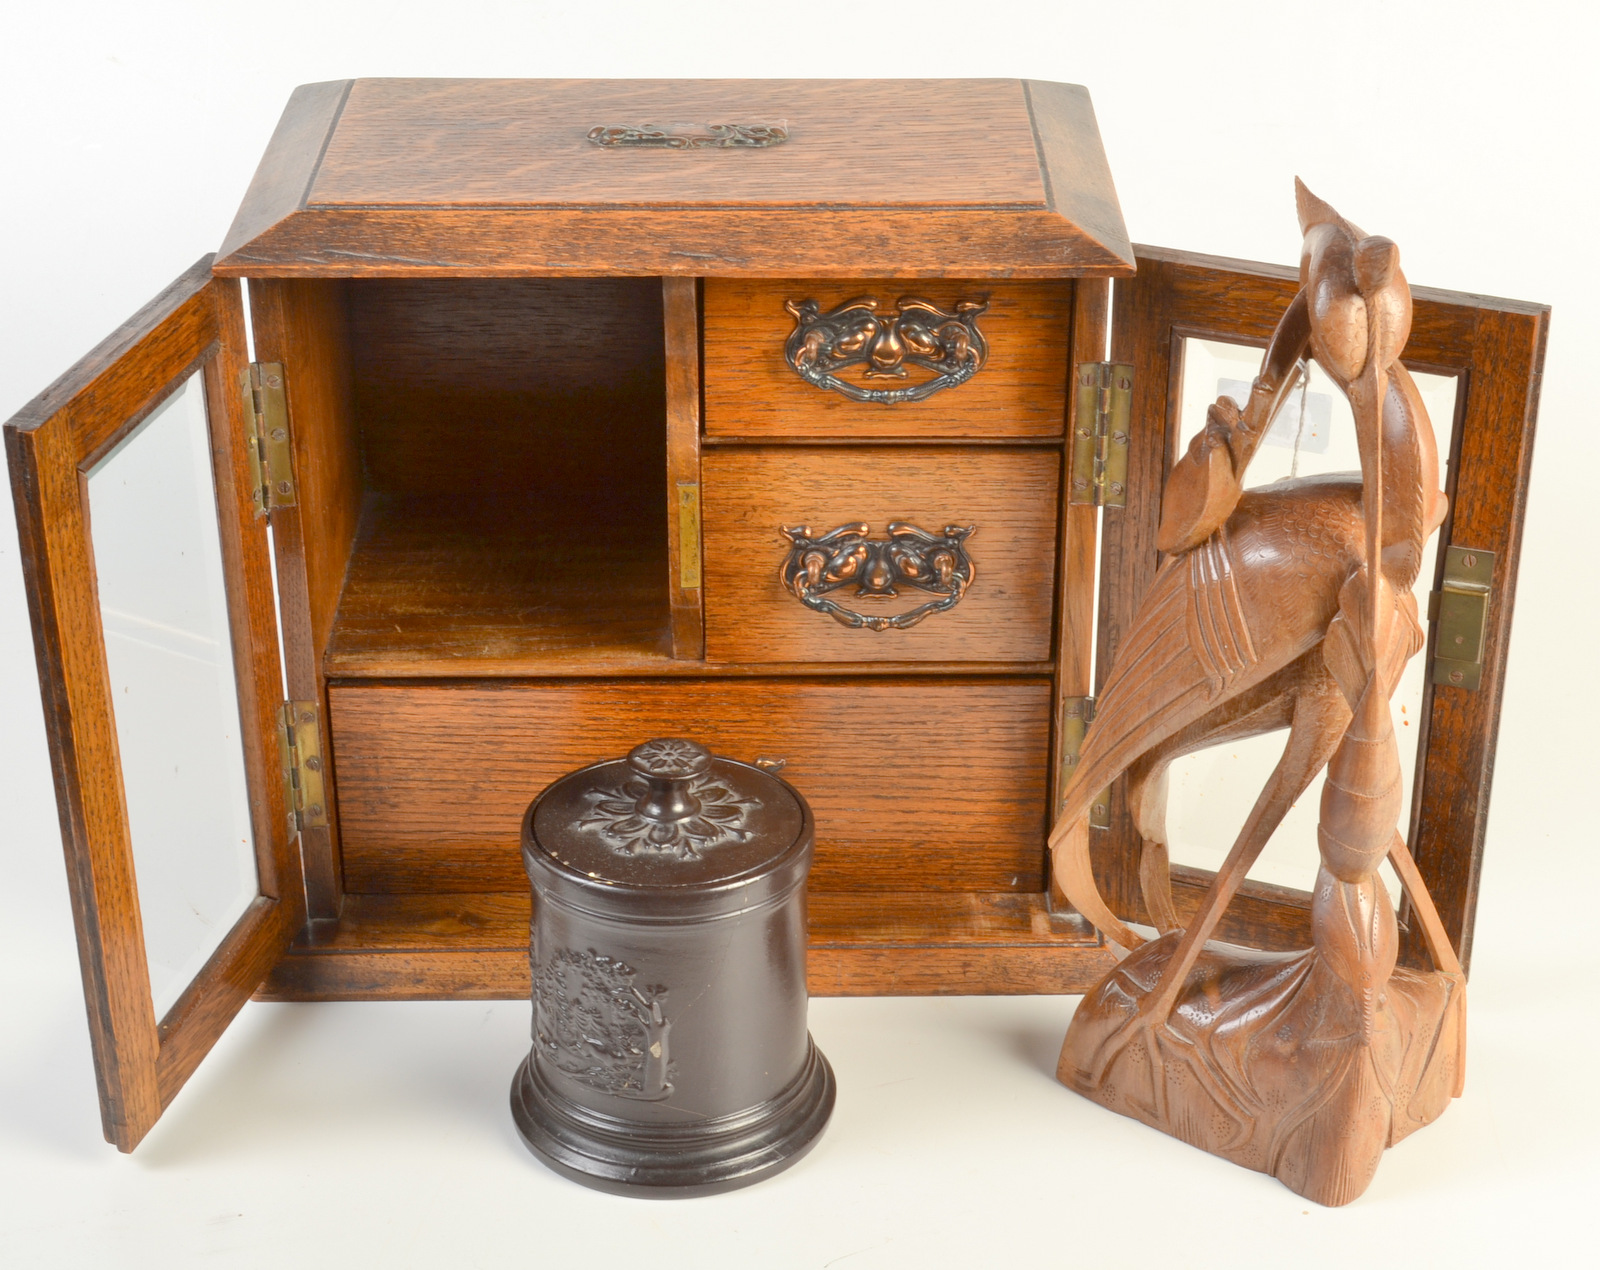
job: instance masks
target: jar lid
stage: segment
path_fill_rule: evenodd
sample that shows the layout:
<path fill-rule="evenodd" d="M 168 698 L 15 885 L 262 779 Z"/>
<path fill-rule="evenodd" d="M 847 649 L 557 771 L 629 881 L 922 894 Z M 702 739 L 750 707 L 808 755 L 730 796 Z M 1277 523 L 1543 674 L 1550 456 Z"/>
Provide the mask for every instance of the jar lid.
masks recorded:
<path fill-rule="evenodd" d="M 637 746 L 623 759 L 595 764 L 558 779 L 538 799 L 528 813 L 529 848 L 583 878 L 610 888 L 715 888 L 769 871 L 798 848 L 809 848 L 811 817 L 803 799 L 788 783 L 753 765 L 712 755 L 705 747 L 686 739 L 662 738 Z"/>

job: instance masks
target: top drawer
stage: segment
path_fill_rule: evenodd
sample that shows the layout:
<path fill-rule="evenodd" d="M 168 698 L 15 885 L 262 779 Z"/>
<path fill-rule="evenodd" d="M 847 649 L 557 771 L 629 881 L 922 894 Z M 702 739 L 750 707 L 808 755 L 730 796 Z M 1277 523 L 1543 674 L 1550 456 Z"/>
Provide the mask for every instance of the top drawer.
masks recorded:
<path fill-rule="evenodd" d="M 853 281 L 707 279 L 704 284 L 704 419 L 708 436 L 837 438 L 1061 439 L 1064 428 L 1073 282 L 1069 280 L 1032 281 L 876 279 Z M 791 364 L 798 359 L 818 378 L 831 373 L 845 389 L 810 382 Z M 875 306 L 846 307 L 869 299 Z"/>

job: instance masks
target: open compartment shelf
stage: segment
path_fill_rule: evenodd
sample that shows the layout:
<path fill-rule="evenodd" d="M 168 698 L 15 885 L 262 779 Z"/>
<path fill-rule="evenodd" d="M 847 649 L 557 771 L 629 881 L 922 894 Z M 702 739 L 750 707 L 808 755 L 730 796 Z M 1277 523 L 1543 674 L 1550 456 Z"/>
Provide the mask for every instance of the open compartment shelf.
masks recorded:
<path fill-rule="evenodd" d="M 362 494 L 360 518 L 323 659 L 324 674 L 337 677 L 598 672 L 656 664 L 671 657 L 667 535 L 665 362 L 661 282 L 657 279 L 523 279 L 353 280 L 343 284 L 350 388 Z"/>
<path fill-rule="evenodd" d="M 367 498 L 324 665 L 329 677 L 505 674 L 531 670 L 610 671 L 656 666 L 671 659 L 664 513 L 660 504 L 621 509 L 621 515 L 596 522 L 571 505 L 503 495 L 469 504 L 441 504 L 426 495 L 375 494 Z"/>

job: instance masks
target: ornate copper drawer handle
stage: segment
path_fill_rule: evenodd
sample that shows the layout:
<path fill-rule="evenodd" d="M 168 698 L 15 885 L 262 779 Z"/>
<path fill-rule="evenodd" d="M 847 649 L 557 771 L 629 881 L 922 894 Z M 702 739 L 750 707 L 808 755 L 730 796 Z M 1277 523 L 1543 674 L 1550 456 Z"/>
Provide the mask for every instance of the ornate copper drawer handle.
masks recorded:
<path fill-rule="evenodd" d="M 779 572 L 784 586 L 809 608 L 829 615 L 846 627 L 879 630 L 911 628 L 932 613 L 951 610 L 962 598 L 975 577 L 975 568 L 963 545 L 977 527 L 949 525 L 938 535 L 905 523 L 889 523 L 887 539 L 870 539 L 868 524 L 843 525 L 819 536 L 808 526 L 781 529 L 793 544 Z M 829 594 L 854 583 L 857 597 L 875 599 L 895 597 L 903 585 L 938 597 L 897 615 L 868 615 L 851 610 L 830 598 Z"/>
<path fill-rule="evenodd" d="M 901 297 L 893 309 L 880 312 L 875 297 L 860 297 L 822 314 L 817 300 L 786 301 L 785 307 L 797 322 L 785 345 L 785 358 L 800 377 L 819 388 L 830 389 L 856 401 L 889 404 L 922 401 L 937 392 L 964 383 L 978 372 L 987 360 L 989 347 L 976 322 L 988 307 L 988 299 L 959 301 L 952 313 L 916 297 Z M 894 389 L 865 387 L 838 377 L 839 370 L 866 363 L 865 379 L 905 379 L 907 363 L 935 372 L 934 378 Z"/>
<path fill-rule="evenodd" d="M 782 144 L 789 136 L 787 128 L 777 125 L 743 124 L 707 124 L 699 131 L 697 125 L 676 124 L 669 126 L 644 124 L 640 125 L 597 125 L 587 133 L 587 138 L 596 145 L 605 147 L 684 149 L 731 148 L 765 148 Z"/>

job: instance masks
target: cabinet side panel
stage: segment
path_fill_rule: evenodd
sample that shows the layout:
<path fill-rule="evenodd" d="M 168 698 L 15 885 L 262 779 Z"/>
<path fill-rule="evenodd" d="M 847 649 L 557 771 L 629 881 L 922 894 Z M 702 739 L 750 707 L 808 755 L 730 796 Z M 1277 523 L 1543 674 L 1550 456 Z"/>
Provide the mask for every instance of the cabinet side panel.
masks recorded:
<path fill-rule="evenodd" d="M 701 372 L 699 283 L 696 279 L 666 278 L 662 279 L 666 362 L 665 369 L 666 403 L 668 556 L 673 656 L 678 659 L 698 660 L 704 656 L 704 628 L 702 602 L 700 430 Z"/>
<path fill-rule="evenodd" d="M 1073 699 L 1093 695 L 1092 677 L 1095 597 L 1095 556 L 1097 551 L 1100 512 L 1096 505 L 1072 502 L 1072 457 L 1075 449 L 1070 443 L 1062 454 L 1060 543 L 1058 563 L 1057 675 L 1052 737 L 1052 816 L 1059 810 L 1072 763 L 1063 745 L 1066 710 Z M 1072 382 L 1077 364 L 1102 360 L 1109 323 L 1111 282 L 1085 278 L 1075 283 L 1071 353 L 1062 375 Z M 1067 435 L 1072 437 L 1078 424 L 1078 396 L 1074 390 L 1066 395 Z"/>

